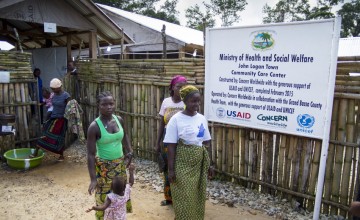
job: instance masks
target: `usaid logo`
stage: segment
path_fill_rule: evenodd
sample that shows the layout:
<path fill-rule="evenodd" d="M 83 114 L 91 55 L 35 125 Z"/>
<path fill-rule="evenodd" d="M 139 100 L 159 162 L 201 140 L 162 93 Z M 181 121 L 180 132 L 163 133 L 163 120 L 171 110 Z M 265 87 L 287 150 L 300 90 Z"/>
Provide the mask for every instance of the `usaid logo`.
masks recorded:
<path fill-rule="evenodd" d="M 227 113 L 227 116 L 240 119 L 249 119 L 251 118 L 251 114 L 246 112 L 242 112 L 232 111 L 227 110 L 226 115 Z"/>
<path fill-rule="evenodd" d="M 224 118 L 226 114 L 225 111 L 225 109 L 220 107 L 216 109 L 216 116 L 219 118 Z"/>

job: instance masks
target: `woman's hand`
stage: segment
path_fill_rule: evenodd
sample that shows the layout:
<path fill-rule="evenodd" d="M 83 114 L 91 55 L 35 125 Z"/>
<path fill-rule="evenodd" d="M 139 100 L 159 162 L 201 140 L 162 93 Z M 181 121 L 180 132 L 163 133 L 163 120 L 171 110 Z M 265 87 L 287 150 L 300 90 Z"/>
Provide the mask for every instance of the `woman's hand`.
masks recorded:
<path fill-rule="evenodd" d="M 173 170 L 169 170 L 168 173 L 168 179 L 170 183 L 175 183 L 176 178 L 175 173 Z"/>
<path fill-rule="evenodd" d="M 97 181 L 96 180 L 92 180 L 90 184 L 88 189 L 88 193 L 91 195 L 95 190 L 97 186 Z"/>
<path fill-rule="evenodd" d="M 158 144 L 154 147 L 155 152 L 157 153 L 161 153 L 161 146 L 162 145 Z"/>
<path fill-rule="evenodd" d="M 126 154 L 125 159 L 126 160 L 128 160 L 126 166 L 126 168 L 130 168 L 129 167 L 132 161 L 133 155 L 133 154 L 134 153 L 130 152 Z"/>
<path fill-rule="evenodd" d="M 215 177 L 215 171 L 213 166 L 210 166 L 208 170 L 208 179 L 211 179 Z"/>
<path fill-rule="evenodd" d="M 86 210 L 87 213 L 93 210 L 93 207 Z"/>

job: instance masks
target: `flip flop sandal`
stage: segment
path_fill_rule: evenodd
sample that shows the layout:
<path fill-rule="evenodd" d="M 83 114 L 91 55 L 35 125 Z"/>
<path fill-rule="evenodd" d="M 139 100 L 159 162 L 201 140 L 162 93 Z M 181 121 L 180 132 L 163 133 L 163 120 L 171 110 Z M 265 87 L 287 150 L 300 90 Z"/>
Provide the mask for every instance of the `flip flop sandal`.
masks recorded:
<path fill-rule="evenodd" d="M 172 203 L 173 202 L 166 200 L 162 200 L 164 201 L 161 201 L 160 205 L 163 206 L 171 205 Z"/>
<path fill-rule="evenodd" d="M 56 160 L 60 162 L 64 161 L 64 158 L 60 158 L 60 157 Z"/>

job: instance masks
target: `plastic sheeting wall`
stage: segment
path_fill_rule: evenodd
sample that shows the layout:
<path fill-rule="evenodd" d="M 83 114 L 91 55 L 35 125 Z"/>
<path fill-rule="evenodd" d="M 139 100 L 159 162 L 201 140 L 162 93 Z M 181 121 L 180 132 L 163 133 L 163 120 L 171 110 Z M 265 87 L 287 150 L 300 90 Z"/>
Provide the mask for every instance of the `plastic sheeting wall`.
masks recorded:
<path fill-rule="evenodd" d="M 57 78 L 61 79 L 65 76 L 67 67 L 67 55 L 66 51 L 67 51 L 65 47 L 59 47 L 55 48 L 45 48 L 32 50 L 28 51 L 32 53 L 32 71 L 34 68 L 38 68 L 42 71 L 40 76 L 43 82 L 43 87 L 49 88 L 49 84 L 52 78 Z"/>

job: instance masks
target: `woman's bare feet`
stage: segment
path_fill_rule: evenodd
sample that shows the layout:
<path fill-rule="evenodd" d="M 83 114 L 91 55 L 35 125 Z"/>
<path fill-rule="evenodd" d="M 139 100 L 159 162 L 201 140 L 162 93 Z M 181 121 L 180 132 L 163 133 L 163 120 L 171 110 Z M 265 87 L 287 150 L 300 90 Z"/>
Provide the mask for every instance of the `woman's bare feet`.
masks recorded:
<path fill-rule="evenodd" d="M 64 161 L 64 159 L 65 159 L 63 155 L 60 155 L 58 159 L 59 162 Z"/>
<path fill-rule="evenodd" d="M 30 158 L 34 158 L 38 156 L 38 152 L 39 150 L 40 149 L 36 148 L 34 153 L 30 154 L 29 157 Z"/>

